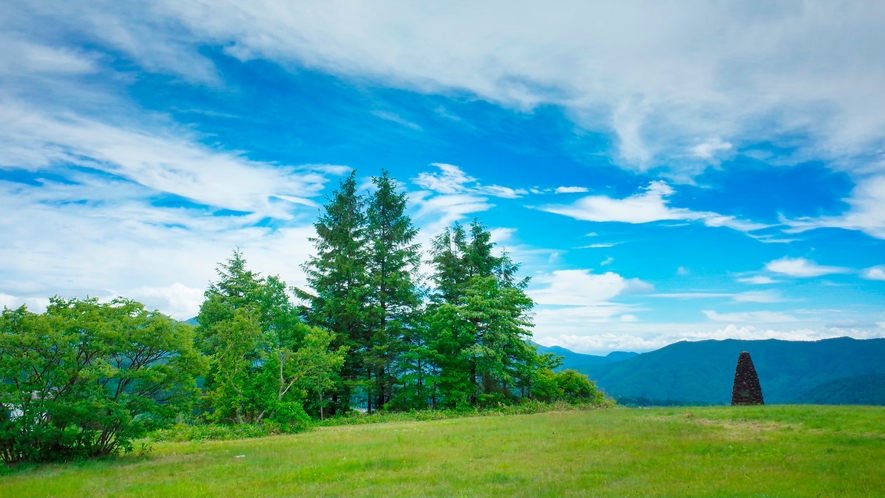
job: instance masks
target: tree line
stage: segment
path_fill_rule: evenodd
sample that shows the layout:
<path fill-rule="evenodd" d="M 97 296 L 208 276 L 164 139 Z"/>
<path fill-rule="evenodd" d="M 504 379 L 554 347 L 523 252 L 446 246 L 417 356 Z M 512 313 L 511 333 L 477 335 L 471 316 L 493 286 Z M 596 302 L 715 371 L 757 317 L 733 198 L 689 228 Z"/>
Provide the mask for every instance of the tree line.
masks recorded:
<path fill-rule="evenodd" d="M 455 224 L 433 238 L 428 252 L 430 276 L 421 275 L 422 249 L 416 241 L 418 231 L 406 212 L 407 198 L 386 171 L 373 179 L 373 190 L 360 195 L 354 171 L 328 198 L 315 225 L 314 252 L 302 266 L 308 279 L 306 288 L 289 287 L 278 276 L 263 276 L 248 269 L 244 255 L 238 250 L 218 266 L 218 280 L 208 285 L 194 328 L 130 300 L 99 301 L 53 298 L 43 314 L 5 307 L 0 320 L 0 456 L 6 462 L 62 459 L 113 453 L 130 448 L 132 439 L 172 422 L 231 424 L 272 424 L 282 430 L 296 430 L 316 418 L 348 415 L 357 410 L 473 409 L 520 403 L 526 400 L 601 403 L 603 397 L 590 380 L 575 371 L 555 372 L 561 361 L 552 354 L 539 355 L 530 341 L 533 302 L 525 293 L 529 278 L 517 278 L 519 266 L 506 254 L 497 254 L 488 229 L 476 220 L 466 226 Z"/>

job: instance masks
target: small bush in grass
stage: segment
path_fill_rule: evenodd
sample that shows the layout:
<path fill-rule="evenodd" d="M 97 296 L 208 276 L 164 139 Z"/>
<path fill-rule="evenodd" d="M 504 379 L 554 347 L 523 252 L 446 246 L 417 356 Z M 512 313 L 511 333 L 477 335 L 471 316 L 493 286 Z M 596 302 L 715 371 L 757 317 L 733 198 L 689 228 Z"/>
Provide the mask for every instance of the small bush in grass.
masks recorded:
<path fill-rule="evenodd" d="M 149 436 L 151 440 L 160 442 L 165 441 L 173 442 L 219 440 L 231 440 L 263 437 L 281 434 L 290 434 L 302 432 L 308 429 L 307 424 L 281 424 L 273 422 L 266 422 L 260 425 L 252 424 L 224 425 L 220 424 L 177 424 L 171 427 L 154 431 Z"/>

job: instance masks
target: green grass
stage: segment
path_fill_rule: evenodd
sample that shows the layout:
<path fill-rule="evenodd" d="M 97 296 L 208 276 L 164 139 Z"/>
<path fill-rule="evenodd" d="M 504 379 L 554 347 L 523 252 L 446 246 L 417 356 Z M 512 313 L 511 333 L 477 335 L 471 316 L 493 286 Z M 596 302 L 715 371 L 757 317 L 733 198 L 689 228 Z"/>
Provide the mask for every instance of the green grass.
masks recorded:
<path fill-rule="evenodd" d="M 222 442 L 157 443 L 149 456 L 20 468 L 0 477 L 0 496 L 342 496 L 756 496 L 885 496 L 885 407 L 768 406 L 764 407 L 710 407 L 597 410 L 328 427 L 297 435 Z"/>

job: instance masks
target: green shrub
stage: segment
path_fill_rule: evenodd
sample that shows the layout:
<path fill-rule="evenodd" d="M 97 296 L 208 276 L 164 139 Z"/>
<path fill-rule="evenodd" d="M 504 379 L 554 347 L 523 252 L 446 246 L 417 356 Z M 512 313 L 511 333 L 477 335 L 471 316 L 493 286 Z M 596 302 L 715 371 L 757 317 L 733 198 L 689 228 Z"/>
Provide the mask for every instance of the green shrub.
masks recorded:
<path fill-rule="evenodd" d="M 122 299 L 103 304 L 94 299 L 81 300 L 53 298 L 44 314 L 29 313 L 24 306 L 14 310 L 4 309 L 0 319 L 0 458 L 7 464 L 25 461 L 67 460 L 114 454 L 130 449 L 132 440 L 166 423 L 190 406 L 197 392 L 195 378 L 205 371 L 206 360 L 194 350 L 192 328 L 159 313 L 146 311 L 140 303 Z"/>

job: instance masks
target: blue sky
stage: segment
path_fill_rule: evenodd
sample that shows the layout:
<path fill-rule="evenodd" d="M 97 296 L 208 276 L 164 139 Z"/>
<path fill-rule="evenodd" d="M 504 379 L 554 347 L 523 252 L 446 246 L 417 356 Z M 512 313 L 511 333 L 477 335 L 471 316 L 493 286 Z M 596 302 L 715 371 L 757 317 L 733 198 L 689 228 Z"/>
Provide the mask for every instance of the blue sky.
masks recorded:
<path fill-rule="evenodd" d="M 206 2 L 4 2 L 0 28 L 0 305 L 42 307 L 50 295 L 135 298 L 179 318 L 194 316 L 216 264 L 238 246 L 254 268 L 300 286 L 318 206 L 341 178 L 355 168 L 363 185 L 386 167 L 409 194 L 411 213 L 425 243 L 443 227 L 479 217 L 532 280 L 529 293 L 537 301 L 535 340 L 590 353 L 651 350 L 679 340 L 739 338 L 809 340 L 846 335 L 861 338 L 885 336 L 885 51 L 885 7 L 879 2 L 629 2 L 610 5 L 579 2 L 297 2 Z"/>

